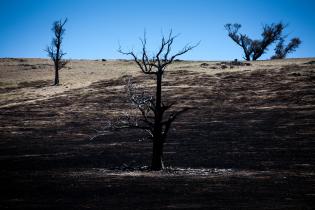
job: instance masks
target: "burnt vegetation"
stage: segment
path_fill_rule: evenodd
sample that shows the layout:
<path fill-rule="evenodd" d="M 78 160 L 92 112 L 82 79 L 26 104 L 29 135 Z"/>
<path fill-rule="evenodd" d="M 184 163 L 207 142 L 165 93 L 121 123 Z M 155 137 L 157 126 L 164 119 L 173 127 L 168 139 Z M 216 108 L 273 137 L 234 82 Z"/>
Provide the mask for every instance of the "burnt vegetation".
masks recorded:
<path fill-rule="evenodd" d="M 286 45 L 283 43 L 285 42 L 284 38 L 280 38 L 280 39 L 278 43 L 275 48 L 275 55 L 272 56 L 271 59 L 282 59 L 286 58 L 287 54 L 288 54 L 295 51 L 299 46 L 301 44 L 301 40 L 299 38 L 295 38 L 291 39 L 289 43 Z"/>
<path fill-rule="evenodd" d="M 142 129 L 148 132 L 149 137 L 152 141 L 153 147 L 151 167 L 152 170 L 160 170 L 164 168 L 163 157 L 163 147 L 172 124 L 179 116 L 190 109 L 192 107 L 178 107 L 174 108 L 175 103 L 167 103 L 162 94 L 162 81 L 164 73 L 168 66 L 174 62 L 176 58 L 188 52 L 197 46 L 199 44 L 193 45 L 186 45 L 183 49 L 176 53 L 172 54 L 171 49 L 176 36 L 173 37 L 172 30 L 167 37 L 162 37 L 161 44 L 156 53 L 151 57 L 149 57 L 147 47 L 147 40 L 145 34 L 141 40 L 142 50 L 140 57 L 133 51 L 126 52 L 120 49 L 119 50 L 120 53 L 131 56 L 140 69 L 143 74 L 153 76 L 156 82 L 155 89 L 155 96 L 148 95 L 144 92 L 135 91 L 134 85 L 129 81 L 127 87 L 128 94 L 131 101 L 140 112 L 142 116 L 139 120 L 128 115 L 125 119 L 117 123 L 122 125 L 114 125 L 115 129 L 124 128 L 133 128 Z"/>
<path fill-rule="evenodd" d="M 313 139 L 315 138 L 314 83 L 315 70 L 313 64 L 283 66 L 279 69 L 260 69 L 251 71 L 221 72 L 214 75 L 198 72 L 191 68 L 179 68 L 164 72 L 165 76 L 163 82 L 164 98 L 175 96 L 173 100 L 185 103 L 185 106 L 200 108 L 190 110 L 173 122 L 172 126 L 177 132 L 169 132 L 163 150 L 167 165 L 176 168 L 152 173 L 132 171 L 133 168 L 150 165 L 152 154 L 152 142 L 138 141 L 140 132 L 136 129 L 125 129 L 112 132 L 91 142 L 88 137 L 95 133 L 90 128 L 97 128 L 105 121 L 114 119 L 114 113 L 121 113 L 131 107 L 124 88 L 126 77 L 100 80 L 87 87 L 68 91 L 51 98 L 28 104 L 19 104 L 1 109 L 0 116 L 1 128 L 0 183 L 3 195 L 0 199 L 0 207 L 12 209 L 56 209 L 60 208 L 91 209 L 160 209 L 188 208 L 195 209 L 232 209 L 240 206 L 245 209 L 314 209 L 314 157 L 315 147 Z M 154 93 L 156 89 L 145 84 L 152 75 L 142 74 L 133 77 L 133 84 L 144 85 L 140 92 Z"/>
<path fill-rule="evenodd" d="M 54 85 L 59 85 L 59 70 L 60 70 L 65 67 L 68 62 L 68 61 L 64 59 L 64 55 L 67 54 L 63 52 L 62 47 L 63 37 L 65 32 L 65 28 L 64 27 L 67 21 L 67 19 L 63 20 L 65 21 L 60 20 L 53 23 L 53 26 L 51 30 L 52 30 L 54 34 L 54 38 L 53 38 L 50 46 L 47 46 L 46 50 L 45 50 L 48 54 L 49 58 L 53 61 L 54 65 L 55 72 Z"/>
<path fill-rule="evenodd" d="M 301 40 L 298 38 L 293 38 L 288 45 L 284 46 L 284 40 L 287 36 L 282 33 L 287 26 L 281 22 L 276 24 L 264 25 L 261 33 L 262 39 L 252 39 L 247 35 L 239 32 L 240 28 L 241 28 L 241 24 L 235 23 L 233 24 L 229 23 L 225 25 L 225 29 L 226 29 L 230 38 L 238 45 L 243 49 L 244 55 L 244 59 L 248 61 L 252 60 L 256 60 L 262 56 L 268 49 L 269 46 L 277 42 L 278 43 L 275 49 L 275 54 L 272 59 L 278 58 L 276 59 L 281 59 L 286 57 L 288 53 L 295 51 L 297 47 L 301 44 Z"/>
<path fill-rule="evenodd" d="M 120 68 L 137 66 L 141 74 L 130 77 L 126 75 L 112 79 L 104 78 L 83 87 L 68 90 L 43 99 L 23 102 L 19 99 L 5 100 L 0 113 L 0 140 L 0 184 L 4 195 L 0 197 L 0 208 L 7 209 L 158 209 L 231 209 L 235 208 L 254 209 L 314 209 L 315 163 L 314 151 L 315 126 L 315 76 L 314 61 L 296 64 L 282 64 L 274 68 L 272 63 L 267 67 L 250 68 L 255 62 L 220 62 L 214 64 L 184 61 L 177 59 L 199 45 L 185 45 L 181 50 L 173 52 L 172 48 L 177 37 L 171 32 L 162 38 L 159 47 L 153 54 L 148 50 L 146 34 L 141 40 L 141 52 L 119 50 L 123 55 L 130 56 L 133 60 L 108 61 L 104 59 L 96 61 L 110 70 L 113 61 Z M 294 38 L 286 45 L 284 31 L 286 25 L 279 23 L 264 26 L 261 39 L 254 40 L 239 32 L 241 24 L 225 24 L 229 37 L 243 49 L 245 61 L 258 60 L 272 44 L 276 44 L 274 59 L 282 59 L 297 49 L 301 42 L 300 38 Z M 59 85 L 59 71 L 67 65 L 62 46 L 67 19 L 54 22 L 52 30 L 55 34 L 51 45 L 46 50 L 54 65 L 55 74 L 54 85 Z M 37 89 L 47 86 L 47 79 L 19 83 L 15 86 L 0 89 L 0 94 L 11 91 Z M 15 64 L 24 71 L 52 67 L 48 64 L 32 65 L 21 59 Z M 146 134 L 150 141 L 139 141 L 139 130 Z M 212 69 L 236 69 L 215 73 L 205 70 Z M 166 158 L 168 167 L 163 166 Z M 174 69 L 168 71 L 175 62 Z"/>

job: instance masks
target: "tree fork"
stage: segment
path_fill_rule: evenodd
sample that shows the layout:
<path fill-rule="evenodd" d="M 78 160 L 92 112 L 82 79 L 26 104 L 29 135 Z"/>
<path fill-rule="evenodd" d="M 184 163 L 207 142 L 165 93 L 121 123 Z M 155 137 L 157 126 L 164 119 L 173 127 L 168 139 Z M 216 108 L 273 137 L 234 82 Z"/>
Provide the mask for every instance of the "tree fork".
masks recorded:
<path fill-rule="evenodd" d="M 130 127 L 137 127 L 140 129 L 150 130 L 153 148 L 152 149 L 152 155 L 151 170 L 157 171 L 164 169 L 163 156 L 163 148 L 166 137 L 172 123 L 178 115 L 189 109 L 184 109 L 180 111 L 176 111 L 168 116 L 168 119 L 164 119 L 166 111 L 171 108 L 173 104 L 168 105 L 162 104 L 162 84 L 163 74 L 167 66 L 171 64 L 177 57 L 186 53 L 199 45 L 199 43 L 191 46 L 187 45 L 181 50 L 172 56 L 170 55 L 171 47 L 176 36 L 172 36 L 172 30 L 167 37 L 162 37 L 161 46 L 155 55 L 150 60 L 148 57 L 148 52 L 146 48 L 146 38 L 144 33 L 144 39 L 141 39 L 142 47 L 142 54 L 140 58 L 132 51 L 128 52 L 124 52 L 119 48 L 119 52 L 125 55 L 131 55 L 138 66 L 144 74 L 156 75 L 156 84 L 155 101 L 146 99 L 154 97 L 147 97 L 142 93 L 139 100 L 139 94 L 135 97 L 131 96 L 131 100 L 138 108 L 142 115 L 143 119 L 141 121 L 146 125 L 139 125 L 138 123 L 135 125 L 131 123 Z"/>

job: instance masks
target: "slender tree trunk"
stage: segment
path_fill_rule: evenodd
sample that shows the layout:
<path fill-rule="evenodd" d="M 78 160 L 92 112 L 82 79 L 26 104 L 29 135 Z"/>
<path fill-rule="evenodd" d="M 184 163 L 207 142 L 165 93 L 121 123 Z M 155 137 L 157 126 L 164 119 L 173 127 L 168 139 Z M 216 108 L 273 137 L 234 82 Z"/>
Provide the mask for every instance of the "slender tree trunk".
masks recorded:
<path fill-rule="evenodd" d="M 252 60 L 250 59 L 250 55 L 244 47 L 243 50 L 245 55 L 245 59 L 248 61 Z"/>
<path fill-rule="evenodd" d="M 162 125 L 161 123 L 163 116 L 161 104 L 161 100 L 162 74 L 162 70 L 157 71 L 157 80 L 156 93 L 156 97 L 155 112 L 156 110 L 155 117 L 154 131 L 153 134 L 154 134 L 153 141 L 153 150 L 151 168 L 153 170 L 160 170 L 164 168 L 162 157 L 163 157 L 163 143 L 164 143 L 162 139 Z"/>
<path fill-rule="evenodd" d="M 57 67 L 55 67 L 55 76 L 54 85 L 59 85 L 59 71 Z"/>
<path fill-rule="evenodd" d="M 160 170 L 164 168 L 163 157 L 163 143 L 157 139 L 155 139 L 153 143 L 153 153 L 152 157 L 151 170 L 157 171 Z"/>
<path fill-rule="evenodd" d="M 53 85 L 59 85 L 59 71 L 60 67 L 59 69 L 60 65 L 59 67 L 60 61 L 59 57 L 60 53 L 61 39 L 60 33 L 57 37 L 56 53 L 55 66 L 55 84 Z"/>

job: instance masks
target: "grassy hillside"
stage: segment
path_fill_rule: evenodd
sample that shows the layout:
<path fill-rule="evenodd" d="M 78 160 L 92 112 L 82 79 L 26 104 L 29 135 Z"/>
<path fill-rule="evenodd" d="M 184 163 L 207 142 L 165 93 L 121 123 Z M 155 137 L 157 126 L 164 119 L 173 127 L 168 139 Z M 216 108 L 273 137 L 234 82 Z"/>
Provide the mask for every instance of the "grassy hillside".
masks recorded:
<path fill-rule="evenodd" d="M 176 121 L 165 146 L 165 160 L 168 170 L 156 173 L 134 169 L 149 165 L 151 156 L 151 142 L 142 139 L 144 134 L 134 130 L 111 132 L 92 141 L 88 139 L 108 121 L 120 115 L 131 108 L 124 89 L 126 75 L 132 75 L 135 82 L 144 86 L 148 92 L 154 91 L 152 80 L 141 73 L 132 61 L 99 61 L 77 60 L 71 61 L 67 69 L 61 71 L 61 86 L 51 86 L 53 77 L 52 66 L 48 60 L 40 59 L 0 59 L 0 160 L 1 168 L 0 182 L 2 194 L 0 204 L 2 208 L 24 209 L 28 207 L 36 209 L 76 208 L 141 209 L 175 209 L 179 208 L 198 209 L 227 209 L 231 208 L 254 209 L 314 209 L 315 189 L 315 67 L 313 59 L 296 59 L 252 62 L 248 65 L 230 67 L 228 63 L 220 62 L 201 62 L 179 61 L 174 63 L 164 76 L 163 93 L 168 102 L 176 102 L 175 109 L 184 106 L 196 107 L 183 115 Z"/>

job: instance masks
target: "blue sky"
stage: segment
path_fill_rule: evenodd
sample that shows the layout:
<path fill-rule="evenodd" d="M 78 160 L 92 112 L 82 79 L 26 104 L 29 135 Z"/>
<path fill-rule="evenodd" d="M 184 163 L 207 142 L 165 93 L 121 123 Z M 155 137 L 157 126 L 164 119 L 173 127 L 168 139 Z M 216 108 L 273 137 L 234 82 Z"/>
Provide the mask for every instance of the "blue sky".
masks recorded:
<path fill-rule="evenodd" d="M 47 57 L 43 50 L 51 41 L 52 36 L 51 27 L 53 22 L 58 19 L 68 17 L 64 42 L 64 51 L 68 53 L 66 58 L 81 59 L 96 59 L 103 58 L 112 59 L 125 57 L 117 52 L 119 44 L 126 50 L 132 49 L 136 51 L 140 49 L 139 37 L 143 35 L 145 29 L 147 33 L 148 47 L 153 52 L 158 47 L 162 33 L 167 34 L 171 28 L 175 34 L 180 34 L 173 46 L 175 51 L 187 43 L 194 43 L 201 41 L 200 45 L 192 51 L 181 57 L 181 59 L 198 60 L 227 60 L 237 58 L 242 60 L 242 50 L 228 37 L 223 24 L 236 22 L 242 24 L 241 31 L 253 38 L 259 38 L 262 25 L 282 21 L 289 24 L 286 30 L 289 39 L 296 36 L 301 38 L 303 44 L 290 57 L 315 57 L 315 0 L 309 0 L 0 0 L 0 38 L 1 42 L 0 57 Z M 268 59 L 274 51 L 272 46 L 260 59 Z"/>

